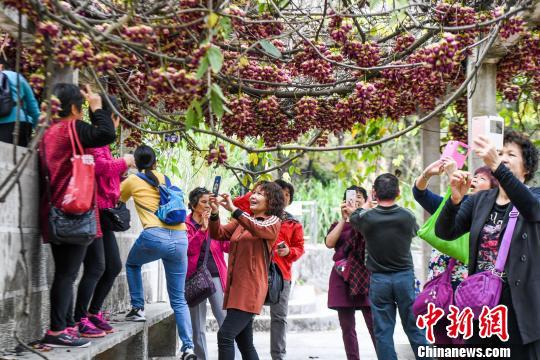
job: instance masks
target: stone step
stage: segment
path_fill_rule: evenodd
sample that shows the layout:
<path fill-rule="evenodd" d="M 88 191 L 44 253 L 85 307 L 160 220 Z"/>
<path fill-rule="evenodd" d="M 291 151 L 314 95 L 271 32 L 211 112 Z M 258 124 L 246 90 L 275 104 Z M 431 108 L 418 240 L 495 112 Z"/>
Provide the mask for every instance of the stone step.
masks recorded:
<path fill-rule="evenodd" d="M 295 315 L 311 313 L 316 313 L 318 309 L 317 298 L 314 287 L 310 285 L 304 285 L 300 286 L 295 286 L 292 290 L 288 306 L 288 315 Z M 270 306 L 264 306 L 261 315 L 270 315 Z M 207 314 L 212 314 L 211 304 L 207 301 Z"/>
<path fill-rule="evenodd" d="M 168 303 L 146 304 L 145 311 L 146 322 L 130 322 L 124 320 L 125 314 L 119 314 L 113 317 L 111 324 L 115 328 L 114 332 L 102 338 L 91 339 L 90 347 L 72 349 L 64 348 L 56 348 L 48 352 L 43 353 L 47 358 L 57 360 L 88 360 L 92 359 L 99 360 L 145 360 L 151 357 L 160 357 L 176 355 L 177 349 L 176 322 L 172 311 Z M 19 360 L 27 360 L 42 359 L 38 356 L 29 352 L 24 353 L 12 358 Z M 2 359 L 12 359 L 9 357 L 2 357 Z"/>
<path fill-rule="evenodd" d="M 335 330 L 339 327 L 339 321 L 337 316 L 337 312 L 331 310 L 314 313 L 291 315 L 287 316 L 288 327 L 288 331 L 301 332 L 311 332 Z M 270 331 L 271 325 L 271 320 L 269 315 L 260 315 L 255 317 L 254 324 L 254 331 L 265 332 Z M 216 332 L 219 328 L 217 322 L 213 317 L 209 317 L 207 320 L 206 330 Z"/>
<path fill-rule="evenodd" d="M 301 331 L 310 332 L 336 330 L 339 326 L 339 322 L 337 312 L 327 308 L 327 293 L 316 295 L 313 287 L 306 287 L 302 286 L 295 289 L 295 294 L 289 303 L 289 313 L 287 317 L 288 325 L 288 331 Z M 254 326 L 254 331 L 270 331 L 271 324 L 270 311 L 270 306 L 264 306 L 261 314 L 255 317 Z M 217 322 L 213 316 L 212 311 L 208 309 L 207 314 L 207 331 L 218 331 L 218 326 Z"/>

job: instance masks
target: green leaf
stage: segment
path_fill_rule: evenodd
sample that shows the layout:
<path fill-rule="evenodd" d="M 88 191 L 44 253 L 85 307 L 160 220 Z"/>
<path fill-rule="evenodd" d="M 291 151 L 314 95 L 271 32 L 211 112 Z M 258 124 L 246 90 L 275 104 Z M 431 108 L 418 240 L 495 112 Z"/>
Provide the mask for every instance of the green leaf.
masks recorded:
<path fill-rule="evenodd" d="M 282 54 L 270 41 L 266 40 L 261 40 L 260 43 L 263 48 L 267 53 L 276 58 L 281 58 L 282 56 Z"/>
<path fill-rule="evenodd" d="M 223 55 L 221 51 L 218 47 L 214 46 L 212 46 L 212 47 L 208 49 L 207 54 L 212 70 L 214 73 L 218 73 L 221 69 L 223 64 L 223 59 L 224 61 Z"/>
<path fill-rule="evenodd" d="M 218 23 L 219 17 L 220 16 L 213 12 L 211 12 L 208 17 L 207 19 L 207 23 L 209 28 L 212 28 Z"/>
<path fill-rule="evenodd" d="M 210 101 L 212 110 L 218 119 L 221 119 L 224 113 L 224 108 L 222 99 L 214 92 L 212 90 Z"/>
<path fill-rule="evenodd" d="M 228 100 L 224 95 L 222 91 L 222 90 L 218 84 L 214 83 L 211 87 L 213 92 L 214 92 L 226 103 L 228 103 Z"/>
<path fill-rule="evenodd" d="M 232 23 L 230 18 L 229 17 L 221 16 L 218 24 L 219 32 L 224 39 L 226 40 L 230 39 L 232 32 Z"/>
<path fill-rule="evenodd" d="M 185 116 L 185 125 L 187 131 L 193 127 L 198 127 L 198 119 L 194 110 L 193 107 L 190 107 L 186 113 Z"/>
<path fill-rule="evenodd" d="M 206 54 L 201 60 L 200 64 L 197 71 L 196 76 L 197 79 L 201 79 L 206 73 L 206 72 L 208 69 L 209 65 L 208 58 L 208 54 Z"/>
<path fill-rule="evenodd" d="M 202 109 L 200 102 L 196 101 L 194 103 L 194 107 L 197 114 L 197 116 L 200 120 L 203 116 Z"/>
<path fill-rule="evenodd" d="M 247 186 L 253 182 L 253 180 L 252 176 L 246 173 L 245 173 L 242 180 L 242 184 L 247 187 Z"/>
<path fill-rule="evenodd" d="M 257 154 L 255 153 L 251 153 L 248 158 L 250 163 L 254 165 L 255 166 L 257 166 L 258 162 L 259 162 L 259 158 Z"/>
<path fill-rule="evenodd" d="M 296 168 L 296 167 L 291 165 L 288 169 L 288 172 L 290 176 L 293 176 L 295 174 Z"/>

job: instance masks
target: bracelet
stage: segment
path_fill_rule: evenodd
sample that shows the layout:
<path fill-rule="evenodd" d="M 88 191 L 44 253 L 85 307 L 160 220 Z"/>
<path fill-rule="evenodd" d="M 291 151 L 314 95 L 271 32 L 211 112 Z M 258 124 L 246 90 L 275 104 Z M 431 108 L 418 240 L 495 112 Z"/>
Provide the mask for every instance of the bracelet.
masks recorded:
<path fill-rule="evenodd" d="M 210 221 L 214 221 L 219 220 L 219 213 L 213 214 L 215 213 L 211 213 L 210 217 L 209 218 Z"/>

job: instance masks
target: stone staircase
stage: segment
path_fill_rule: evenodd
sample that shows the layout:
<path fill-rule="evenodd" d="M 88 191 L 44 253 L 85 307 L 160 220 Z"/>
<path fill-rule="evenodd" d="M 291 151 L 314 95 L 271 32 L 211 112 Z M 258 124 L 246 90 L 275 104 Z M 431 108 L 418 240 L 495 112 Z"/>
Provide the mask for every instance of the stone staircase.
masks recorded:
<path fill-rule="evenodd" d="M 288 331 L 299 332 L 309 332 L 335 330 L 339 327 L 337 312 L 327 308 L 327 293 L 316 293 L 315 288 L 310 285 L 297 285 L 292 288 L 289 304 L 288 323 Z M 264 306 L 262 313 L 255 318 L 254 327 L 254 331 L 270 331 L 270 306 Z M 218 331 L 218 326 L 217 322 L 213 316 L 210 305 L 207 302 L 207 331 Z"/>

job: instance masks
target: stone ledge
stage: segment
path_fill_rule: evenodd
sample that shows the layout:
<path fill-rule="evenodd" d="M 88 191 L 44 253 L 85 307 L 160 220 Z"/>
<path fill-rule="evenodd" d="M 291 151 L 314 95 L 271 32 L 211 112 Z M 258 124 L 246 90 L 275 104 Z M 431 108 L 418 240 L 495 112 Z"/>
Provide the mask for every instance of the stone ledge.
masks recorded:
<path fill-rule="evenodd" d="M 90 347 L 73 349 L 61 348 L 56 348 L 49 352 L 41 353 L 50 359 L 59 360 L 82 360 L 98 358 L 103 359 L 120 359 L 116 348 L 136 337 L 140 337 L 136 344 L 144 348 L 140 349 L 133 348 L 121 352 L 126 354 L 125 359 L 148 359 L 146 340 L 150 328 L 171 317 L 174 322 L 173 312 L 168 303 L 156 303 L 152 304 L 147 304 L 145 308 L 146 322 L 130 322 L 126 321 L 114 322 L 114 320 L 110 323 L 115 327 L 115 332 L 104 337 L 105 338 L 93 339 Z M 41 358 L 36 355 L 26 351 L 23 356 L 17 356 L 12 358 L 23 360 L 36 360 Z M 104 355 L 114 350 L 115 355 Z M 120 314 L 117 319 L 123 319 L 123 314 Z M 164 339 L 171 334 L 163 334 Z M 176 331 L 173 331 L 174 336 L 176 339 Z M 176 342 L 174 344 L 174 352 L 176 349 Z M 138 355 L 137 352 L 143 352 Z M 151 347 L 152 343 L 147 346 Z"/>

